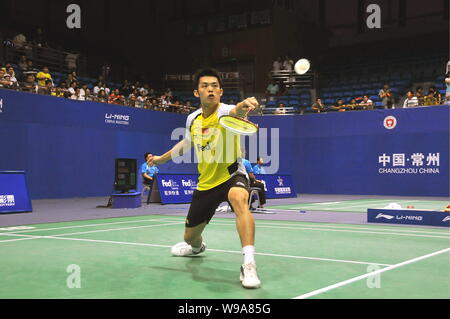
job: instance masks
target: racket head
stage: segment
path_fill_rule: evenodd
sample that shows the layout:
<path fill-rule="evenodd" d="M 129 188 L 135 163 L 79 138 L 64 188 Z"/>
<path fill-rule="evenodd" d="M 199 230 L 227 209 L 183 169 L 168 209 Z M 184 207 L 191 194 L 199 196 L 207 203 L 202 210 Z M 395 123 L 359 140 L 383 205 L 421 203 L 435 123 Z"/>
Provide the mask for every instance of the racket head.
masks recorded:
<path fill-rule="evenodd" d="M 245 119 L 228 115 L 225 115 L 220 117 L 219 122 L 224 128 L 236 134 L 245 135 L 252 135 L 258 132 L 258 125 L 252 122 Z"/>

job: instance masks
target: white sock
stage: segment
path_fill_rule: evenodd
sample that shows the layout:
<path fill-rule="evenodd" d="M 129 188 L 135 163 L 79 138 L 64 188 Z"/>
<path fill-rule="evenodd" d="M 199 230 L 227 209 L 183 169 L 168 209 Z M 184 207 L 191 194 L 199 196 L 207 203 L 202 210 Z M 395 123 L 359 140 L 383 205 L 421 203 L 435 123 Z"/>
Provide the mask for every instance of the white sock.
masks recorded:
<path fill-rule="evenodd" d="M 255 247 L 252 245 L 247 245 L 242 248 L 243 253 L 244 257 L 244 264 L 253 263 L 255 263 L 254 255 L 255 251 Z"/>

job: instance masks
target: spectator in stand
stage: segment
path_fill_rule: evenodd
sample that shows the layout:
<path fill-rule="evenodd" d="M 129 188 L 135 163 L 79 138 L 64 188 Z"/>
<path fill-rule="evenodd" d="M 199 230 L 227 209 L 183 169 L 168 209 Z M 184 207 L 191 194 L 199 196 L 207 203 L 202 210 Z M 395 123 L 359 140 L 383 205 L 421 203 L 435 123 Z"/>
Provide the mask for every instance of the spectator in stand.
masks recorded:
<path fill-rule="evenodd" d="M 20 57 L 17 63 L 17 64 L 21 70 L 25 70 L 27 67 L 27 60 L 25 55 L 24 55 L 20 56 Z"/>
<path fill-rule="evenodd" d="M 37 93 L 38 89 L 37 82 L 36 84 L 34 75 L 30 74 L 27 74 L 24 82 L 22 82 L 21 87 L 22 91 L 27 92 L 33 93 Z"/>
<path fill-rule="evenodd" d="M 273 113 L 276 114 L 286 114 L 286 112 L 285 105 L 283 103 L 279 103 L 279 104 L 276 110 L 275 109 Z"/>
<path fill-rule="evenodd" d="M 80 90 L 78 87 L 76 87 L 72 89 L 74 90 L 72 91 L 75 93 L 71 94 L 71 95 L 69 99 L 76 100 L 80 99 L 79 98 Z M 70 88 L 68 89 L 71 91 L 70 89 L 71 89 L 73 88 Z M 76 83 L 75 81 L 74 83 Z"/>
<path fill-rule="evenodd" d="M 86 88 L 85 91 L 85 100 L 88 101 L 93 101 L 94 99 L 93 95 L 92 94 L 90 89 L 88 88 Z"/>
<path fill-rule="evenodd" d="M 45 79 L 45 84 L 46 85 L 42 86 L 39 85 L 38 93 L 41 94 L 47 95 L 51 95 L 53 90 L 53 82 L 51 80 L 47 79 L 46 81 Z"/>
<path fill-rule="evenodd" d="M 379 94 L 378 94 L 381 100 L 384 109 L 393 108 L 394 108 L 394 99 L 393 94 L 389 86 L 389 84 L 385 83 L 383 88 L 379 91 Z"/>
<path fill-rule="evenodd" d="M 146 93 L 145 91 L 141 91 L 137 96 L 136 95 L 132 95 L 136 98 L 136 107 L 143 108 L 146 100 L 146 95 L 142 95 Z"/>
<path fill-rule="evenodd" d="M 333 110 L 340 111 L 345 111 L 345 106 L 343 100 L 340 98 L 339 98 L 334 105 L 331 106 L 332 111 Z"/>
<path fill-rule="evenodd" d="M 105 82 L 99 81 L 95 86 L 93 90 L 94 91 L 94 95 L 96 95 L 98 94 L 100 90 L 104 90 L 107 95 L 109 95 L 110 91 L 110 89 L 106 87 L 107 86 L 103 83 Z"/>
<path fill-rule="evenodd" d="M 271 98 L 269 97 L 277 96 L 279 92 L 279 86 L 273 78 L 267 87 L 266 90 L 266 98 Z"/>
<path fill-rule="evenodd" d="M 69 97 L 70 99 L 78 99 L 78 96 L 76 96 L 76 91 L 77 87 L 78 87 L 78 83 L 76 81 L 72 81 L 69 88 L 68 87 Z M 76 98 L 73 97 L 75 96 L 77 97 Z"/>
<path fill-rule="evenodd" d="M 312 106 L 312 110 L 317 113 L 320 113 L 325 111 L 325 107 L 320 98 L 317 98 L 315 103 Z"/>
<path fill-rule="evenodd" d="M 55 97 L 59 97 L 63 98 L 64 97 L 64 93 L 60 87 L 55 87 L 53 91 L 52 90 L 51 95 Z"/>
<path fill-rule="evenodd" d="M 63 97 L 68 98 L 69 98 L 71 94 L 69 93 L 67 83 L 65 81 L 61 81 L 59 87 L 60 91 L 63 95 Z"/>
<path fill-rule="evenodd" d="M 6 74 L 9 74 L 11 76 L 10 81 L 13 82 L 13 87 L 19 87 L 19 85 L 16 77 L 15 74 L 14 68 L 11 66 L 10 66 L 6 68 Z"/>
<path fill-rule="evenodd" d="M 281 57 L 279 57 L 273 62 L 273 66 L 272 71 L 274 72 L 278 72 L 282 69 L 283 65 L 283 61 Z"/>
<path fill-rule="evenodd" d="M 365 109 L 372 110 L 373 108 L 373 101 L 369 99 L 370 98 L 366 95 L 364 95 L 362 100 L 359 105 L 363 107 L 363 109 Z"/>
<path fill-rule="evenodd" d="M 351 109 L 349 110 L 353 110 L 357 109 L 357 108 L 359 104 L 357 103 L 355 98 L 351 98 L 350 102 L 347 106 L 347 108 Z"/>
<path fill-rule="evenodd" d="M 415 94 L 418 100 L 418 104 L 419 106 L 423 106 L 424 104 L 424 99 L 423 88 L 420 86 L 416 88 L 416 92 Z"/>
<path fill-rule="evenodd" d="M 68 73 L 66 79 L 63 81 L 66 83 L 67 87 L 70 87 L 71 83 L 75 81 L 76 81 L 73 76 L 72 73 Z"/>
<path fill-rule="evenodd" d="M 97 93 L 99 94 L 93 94 L 97 96 L 96 100 L 99 102 L 104 103 L 108 103 L 108 96 L 105 90 L 103 89 L 102 89 Z"/>
<path fill-rule="evenodd" d="M 417 96 L 415 96 L 413 91 L 411 90 L 409 90 L 406 95 L 406 98 L 403 104 L 403 108 L 417 107 L 418 105 L 418 101 Z"/>
<path fill-rule="evenodd" d="M 88 88 L 87 84 L 82 84 L 80 89 L 80 93 L 79 100 L 84 100 L 82 101 L 86 100 L 86 91 Z"/>
<path fill-rule="evenodd" d="M 137 102 L 137 98 L 135 94 L 130 94 L 128 98 L 127 104 L 129 105 L 127 106 L 134 107 L 140 107 L 138 103 Z"/>
<path fill-rule="evenodd" d="M 292 72 L 294 68 L 294 61 L 288 56 L 286 56 L 284 61 L 283 64 L 283 70 L 285 71 Z M 288 82 L 293 82 L 295 81 L 295 77 L 293 76 L 289 76 L 288 78 Z"/>
<path fill-rule="evenodd" d="M 6 88 L 15 90 L 19 89 L 19 86 L 17 81 L 14 76 L 14 78 L 8 73 L 4 73 L 3 79 L 5 80 L 3 81 L 6 85 L 3 86 Z"/>
<path fill-rule="evenodd" d="M 37 72 L 36 78 L 40 87 L 41 85 L 42 87 L 46 86 L 46 80 L 49 80 L 53 82 L 51 75 L 49 72 L 49 71 L 48 67 L 43 67 L 42 71 L 38 73 Z"/>
<path fill-rule="evenodd" d="M 15 48 L 18 49 L 24 49 L 27 43 L 27 41 L 26 36 L 22 33 L 20 33 L 15 36 L 14 37 L 12 40 L 13 43 Z"/>
<path fill-rule="evenodd" d="M 424 98 L 424 106 L 432 106 L 437 105 L 439 104 L 437 98 L 435 97 L 435 93 L 431 90 L 430 89 L 428 93 Z"/>
<path fill-rule="evenodd" d="M 447 72 L 445 79 L 446 89 L 445 101 L 444 104 L 449 105 L 450 105 L 450 72 Z"/>
<path fill-rule="evenodd" d="M 440 105 L 442 101 L 442 96 L 435 86 L 431 86 L 429 89 L 429 91 L 433 92 L 433 95 L 437 102 L 436 106 L 437 105 Z"/>
<path fill-rule="evenodd" d="M 125 99 L 123 95 L 121 95 L 119 89 L 114 89 L 112 93 L 110 95 L 108 101 L 109 104 L 112 104 L 125 105 Z"/>
<path fill-rule="evenodd" d="M 27 59 L 27 66 L 23 71 L 22 73 L 25 78 L 29 74 L 34 75 L 32 76 L 36 77 L 38 70 L 34 68 L 33 63 L 33 61 L 29 59 L 28 61 Z"/>
<path fill-rule="evenodd" d="M 3 88 L 7 88 L 7 89 L 11 88 L 12 82 L 10 80 L 10 76 L 9 74 L 5 74 L 5 71 L 0 69 L 0 87 Z"/>
<path fill-rule="evenodd" d="M 130 84 L 128 80 L 124 80 L 124 81 L 120 90 L 124 96 L 130 96 L 133 92 L 132 86 Z M 136 95 L 136 93 L 133 94 Z"/>

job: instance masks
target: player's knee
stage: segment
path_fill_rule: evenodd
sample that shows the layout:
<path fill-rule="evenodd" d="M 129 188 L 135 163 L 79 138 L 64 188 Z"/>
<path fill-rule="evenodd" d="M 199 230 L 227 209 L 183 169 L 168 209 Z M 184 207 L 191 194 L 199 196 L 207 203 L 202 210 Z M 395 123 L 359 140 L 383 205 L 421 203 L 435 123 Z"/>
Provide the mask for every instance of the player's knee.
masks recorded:
<path fill-rule="evenodd" d="M 233 206 L 238 205 L 248 205 L 249 194 L 248 193 L 244 188 L 230 192 L 229 196 L 229 200 Z"/>

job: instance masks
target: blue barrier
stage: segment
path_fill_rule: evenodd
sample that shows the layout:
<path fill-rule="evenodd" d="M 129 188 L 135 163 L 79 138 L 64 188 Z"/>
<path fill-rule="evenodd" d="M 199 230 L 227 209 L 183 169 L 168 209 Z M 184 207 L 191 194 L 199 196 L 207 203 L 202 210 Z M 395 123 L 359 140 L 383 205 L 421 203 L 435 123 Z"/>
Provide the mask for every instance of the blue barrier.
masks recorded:
<path fill-rule="evenodd" d="M 0 171 L 0 213 L 11 213 L 28 212 L 32 212 L 32 206 L 28 191 L 25 173 L 24 171 Z"/>
<path fill-rule="evenodd" d="M 251 118 L 262 128 L 267 128 L 271 138 L 271 129 L 279 130 L 279 170 L 275 173 L 291 175 L 298 193 L 337 194 L 399 195 L 408 196 L 449 196 L 449 106 L 435 106 L 422 108 L 331 113 L 284 117 L 280 116 L 264 116 Z M 0 89 L 0 170 L 26 170 L 31 198 L 59 198 L 97 196 L 110 196 L 114 179 L 114 158 L 137 158 L 139 164 L 143 162 L 143 154 L 148 151 L 161 154 L 171 148 L 178 140 L 170 140 L 173 129 L 185 126 L 186 115 L 148 110 L 84 101 L 77 101 Z M 197 171 L 196 164 L 177 164 L 170 162 L 160 166 L 160 173 L 190 174 Z M 263 154 L 260 142 L 258 154 L 265 157 L 267 165 L 269 154 Z M 269 153 L 274 149 L 269 140 L 267 146 Z"/>
<path fill-rule="evenodd" d="M 367 209 L 367 221 L 370 223 L 404 224 L 432 226 L 449 227 L 450 225 L 450 212 L 438 211 L 423 210 L 397 209 Z"/>
<path fill-rule="evenodd" d="M 191 203 L 193 193 L 197 186 L 199 174 L 191 174 L 187 175 L 183 174 L 158 174 L 152 188 L 151 201 L 154 202 L 160 202 L 164 204 L 187 203 Z M 292 177 L 288 175 L 256 175 L 257 179 L 261 180 L 265 184 L 266 198 L 281 198 L 296 197 L 297 195 L 292 181 Z"/>

